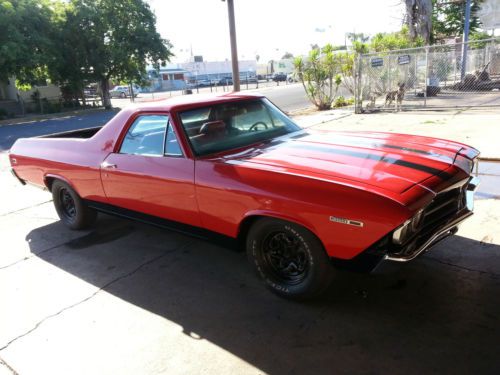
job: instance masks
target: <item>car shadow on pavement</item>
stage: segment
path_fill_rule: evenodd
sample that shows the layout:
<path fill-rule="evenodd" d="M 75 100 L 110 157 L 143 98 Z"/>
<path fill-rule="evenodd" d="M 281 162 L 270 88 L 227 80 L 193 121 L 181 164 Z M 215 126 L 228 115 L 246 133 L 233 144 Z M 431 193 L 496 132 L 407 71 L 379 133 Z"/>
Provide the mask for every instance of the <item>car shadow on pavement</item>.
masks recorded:
<path fill-rule="evenodd" d="M 369 275 L 339 272 L 334 283 L 322 299 L 306 303 L 297 303 L 278 298 L 265 289 L 251 271 L 244 254 L 219 247 L 204 241 L 140 224 L 101 215 L 95 229 L 52 250 L 37 253 L 37 257 L 121 299 L 182 326 L 183 332 L 194 339 L 208 340 L 264 372 L 269 374 L 372 373 L 496 373 L 500 370 L 498 339 L 500 335 L 500 245 L 484 244 L 458 236 L 442 242 L 425 256 L 389 275 Z M 455 250 L 463 252 L 478 247 L 498 255 L 487 271 L 470 269 L 452 263 L 446 257 Z M 58 238 L 61 227 L 57 222 L 33 230 L 27 237 L 33 247 L 37 238 Z"/>

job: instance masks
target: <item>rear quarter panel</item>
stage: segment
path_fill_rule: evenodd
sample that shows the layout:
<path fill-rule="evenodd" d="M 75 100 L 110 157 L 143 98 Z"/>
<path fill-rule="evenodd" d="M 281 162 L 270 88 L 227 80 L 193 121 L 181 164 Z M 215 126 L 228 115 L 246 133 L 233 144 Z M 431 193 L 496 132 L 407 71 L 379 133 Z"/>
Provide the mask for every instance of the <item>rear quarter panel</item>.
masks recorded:
<path fill-rule="evenodd" d="M 10 152 L 11 163 L 17 175 L 22 179 L 39 186 L 46 186 L 48 178 L 57 178 L 65 181 L 70 184 L 81 197 L 101 201 L 105 198 L 100 179 L 100 164 L 104 155 L 91 147 L 91 141 L 83 139 L 31 138 L 18 140 L 14 145 Z"/>
<path fill-rule="evenodd" d="M 40 137 L 19 139 L 15 142 L 10 151 L 10 159 L 12 167 L 20 178 L 30 183 L 41 186 L 46 186 L 47 179 L 52 177 L 61 179 L 69 183 L 82 198 L 99 201 L 106 202 L 100 176 L 100 164 L 115 148 L 120 135 L 127 122 L 138 110 L 132 107 L 122 110 L 93 136 L 87 139 L 71 138 L 46 138 Z"/>

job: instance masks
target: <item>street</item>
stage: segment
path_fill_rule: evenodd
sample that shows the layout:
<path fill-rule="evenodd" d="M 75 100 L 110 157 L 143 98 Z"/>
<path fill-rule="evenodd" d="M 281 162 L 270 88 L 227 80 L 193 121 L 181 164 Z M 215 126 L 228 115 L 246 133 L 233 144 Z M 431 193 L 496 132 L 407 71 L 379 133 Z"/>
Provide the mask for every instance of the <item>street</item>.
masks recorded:
<path fill-rule="evenodd" d="M 77 115 L 69 114 L 65 116 L 57 118 L 35 121 L 28 120 L 24 123 L 13 125 L 0 125 L 0 151 L 8 151 L 17 138 L 26 137 L 31 137 L 60 132 L 99 126 L 103 125 L 117 113 L 113 110 L 88 113 L 83 112 Z M 299 84 L 286 85 L 282 83 L 279 87 L 274 85 L 267 87 L 263 87 L 259 90 L 251 90 L 248 92 L 261 92 L 277 105 L 284 111 L 292 111 L 306 107 L 311 105 L 304 93 L 303 87 Z M 171 96 L 169 92 L 149 94 L 140 94 L 136 99 L 137 102 L 152 100 L 167 99 Z M 121 108 L 132 104 L 127 97 L 126 99 L 112 99 L 113 107 Z M 203 93 L 210 93 L 210 88 L 199 90 Z M 181 92 L 176 92 L 175 95 L 181 95 Z M 222 90 L 219 86 L 218 93 Z"/>
<path fill-rule="evenodd" d="M 282 82 L 278 85 L 272 82 L 261 82 L 258 87 L 254 84 L 250 84 L 247 89 L 246 85 L 241 86 L 241 93 L 259 93 L 264 95 L 276 104 L 284 111 L 290 112 L 308 107 L 312 105 L 305 93 L 302 84 L 298 83 L 288 83 Z M 166 92 L 144 93 L 139 94 L 135 101 L 140 102 L 163 99 L 168 99 L 169 97 L 183 95 L 182 91 L 176 91 L 174 92 Z M 216 86 L 211 88 L 207 87 L 206 88 L 192 89 L 193 95 L 202 94 L 221 94 L 228 93 L 232 90 L 232 86 L 226 87 Z M 113 106 L 119 107 L 123 107 L 131 102 L 130 98 L 121 99 L 116 98 L 112 100 Z M 346 89 L 342 88 L 338 91 L 343 93 Z"/>
<path fill-rule="evenodd" d="M 84 113 L 76 115 L 69 114 L 65 116 L 61 117 L 43 120 L 29 121 L 13 125 L 6 125 L 0 126 L 0 152 L 8 151 L 17 138 L 27 137 L 31 137 L 61 132 L 99 126 L 103 125 L 108 121 L 116 114 L 116 110 L 104 111 Z"/>

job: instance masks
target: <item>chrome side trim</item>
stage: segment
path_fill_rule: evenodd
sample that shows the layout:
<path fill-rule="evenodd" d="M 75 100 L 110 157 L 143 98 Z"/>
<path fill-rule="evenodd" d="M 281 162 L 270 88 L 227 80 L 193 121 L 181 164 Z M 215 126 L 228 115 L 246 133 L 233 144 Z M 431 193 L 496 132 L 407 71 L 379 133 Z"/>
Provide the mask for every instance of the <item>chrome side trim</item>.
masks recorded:
<path fill-rule="evenodd" d="M 396 254 L 387 254 L 384 256 L 384 260 L 399 262 L 407 262 L 414 259 L 424 252 L 438 241 L 449 235 L 454 234 L 453 231 L 459 224 L 469 217 L 473 215 L 473 198 L 474 192 L 477 188 L 480 182 L 480 180 L 476 177 L 472 177 L 467 188 L 466 197 L 466 207 L 459 212 L 452 218 L 448 221 L 440 228 L 426 241 L 419 247 L 409 254 L 404 254 L 400 255 Z"/>

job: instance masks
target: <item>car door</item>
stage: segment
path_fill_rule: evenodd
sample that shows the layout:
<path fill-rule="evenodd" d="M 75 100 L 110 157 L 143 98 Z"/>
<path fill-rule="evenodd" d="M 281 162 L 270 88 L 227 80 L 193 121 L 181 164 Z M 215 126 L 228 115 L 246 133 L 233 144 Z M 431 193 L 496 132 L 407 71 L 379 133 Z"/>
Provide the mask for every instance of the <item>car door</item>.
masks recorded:
<path fill-rule="evenodd" d="M 104 190 L 108 201 L 111 205 L 191 225 L 200 226 L 194 186 L 194 161 L 183 154 L 173 125 L 166 114 L 144 114 L 137 117 L 129 127 L 117 151 L 108 155 L 101 165 L 101 178 Z"/>

